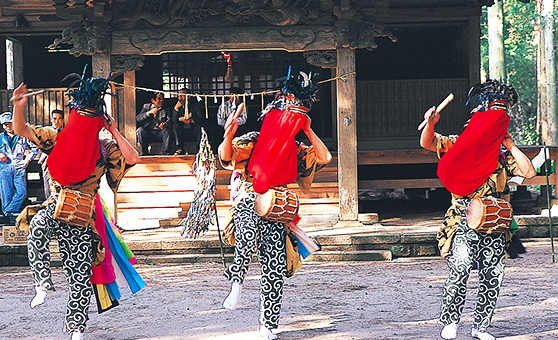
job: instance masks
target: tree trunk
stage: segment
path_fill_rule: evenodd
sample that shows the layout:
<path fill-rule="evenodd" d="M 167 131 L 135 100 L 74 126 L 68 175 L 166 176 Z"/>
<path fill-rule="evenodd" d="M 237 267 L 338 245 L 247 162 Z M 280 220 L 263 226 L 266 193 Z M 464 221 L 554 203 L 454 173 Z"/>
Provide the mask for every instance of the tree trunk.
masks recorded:
<path fill-rule="evenodd" d="M 495 79 L 505 82 L 507 77 L 506 73 L 505 62 L 504 37 L 504 17 L 503 0 L 495 0 L 494 5 L 488 8 L 488 31 L 489 53 L 489 79 Z"/>
<path fill-rule="evenodd" d="M 538 98 L 538 116 L 540 120 L 541 134 L 543 142 L 547 145 L 557 145 L 558 138 L 557 123 L 557 116 L 555 61 L 554 26 L 554 18 L 553 14 L 554 4 L 554 0 L 537 0 L 537 11 L 539 22 L 537 34 L 539 39 L 538 49 L 537 72 Z"/>

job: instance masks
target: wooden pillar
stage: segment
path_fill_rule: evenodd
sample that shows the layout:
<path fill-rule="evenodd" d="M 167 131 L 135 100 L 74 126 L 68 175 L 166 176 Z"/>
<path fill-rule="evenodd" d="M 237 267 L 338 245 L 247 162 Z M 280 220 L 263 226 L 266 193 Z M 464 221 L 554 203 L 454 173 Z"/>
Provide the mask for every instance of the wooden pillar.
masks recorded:
<path fill-rule="evenodd" d="M 136 105 L 135 76 L 135 70 L 134 70 L 124 72 L 124 94 L 123 99 L 124 103 L 123 108 L 124 125 L 125 127 L 123 133 L 125 138 L 130 142 L 132 146 L 137 147 L 136 128 Z"/>
<path fill-rule="evenodd" d="M 107 78 L 111 70 L 111 59 L 110 54 L 92 54 L 92 77 L 96 77 Z M 99 194 L 105 202 L 116 222 L 117 222 L 116 207 L 116 196 L 108 185 L 104 175 L 100 184 Z M 104 97 L 105 101 L 107 112 L 112 115 L 112 103 L 111 96 L 109 95 Z M 103 129 L 100 133 L 100 138 L 112 138 L 110 133 Z"/>
<path fill-rule="evenodd" d="M 92 54 L 92 77 L 98 77 L 107 78 L 111 69 L 111 59 L 110 54 Z"/>
<path fill-rule="evenodd" d="M 338 136 L 337 117 L 337 115 L 332 115 L 331 119 L 332 127 L 332 142 L 333 142 L 332 146 L 334 149 L 338 149 L 337 144 L 338 140 L 334 138 L 336 137 L 334 136 Z M 331 91 L 332 95 L 331 106 L 332 112 L 337 112 L 337 95 L 333 95 L 337 93 L 337 86 L 336 82 L 332 81 L 331 84 Z M 332 68 L 332 77 L 336 77 L 338 75 L 337 68 Z"/>
<path fill-rule="evenodd" d="M 345 81 L 341 80 L 337 80 L 337 95 L 338 161 L 339 195 L 340 215 L 340 221 L 358 221 L 358 188 L 357 165 L 356 93 L 356 75 L 353 74 L 347 77 Z M 337 76 L 355 72 L 355 50 L 342 48 L 337 50 Z"/>
<path fill-rule="evenodd" d="M 109 54 L 92 54 L 92 78 L 100 77 L 105 79 L 109 76 L 111 69 L 111 60 Z M 105 100 L 106 108 L 107 113 L 117 119 L 119 119 L 112 114 L 112 98 L 110 95 L 106 95 L 104 99 Z M 110 133 L 102 129 L 100 137 L 103 138 L 111 138 Z M 90 77 L 86 73 L 86 78 Z"/>
<path fill-rule="evenodd" d="M 7 89 L 11 90 L 17 88 L 23 81 L 23 55 L 22 46 L 21 42 L 17 40 L 9 37 L 6 41 L 6 65 L 7 85 Z"/>

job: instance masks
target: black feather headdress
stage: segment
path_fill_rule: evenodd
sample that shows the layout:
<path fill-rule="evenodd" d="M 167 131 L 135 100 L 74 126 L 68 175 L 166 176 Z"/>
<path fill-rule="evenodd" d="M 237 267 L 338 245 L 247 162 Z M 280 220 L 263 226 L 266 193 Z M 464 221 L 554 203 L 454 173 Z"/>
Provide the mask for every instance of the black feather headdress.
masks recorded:
<path fill-rule="evenodd" d="M 307 74 L 301 71 L 300 70 L 298 77 L 295 77 L 291 72 L 291 65 L 286 76 L 278 79 L 274 82 L 274 88 L 281 90 L 277 96 L 293 95 L 300 103 L 300 104 L 308 109 L 310 109 L 313 103 L 317 101 L 318 86 L 314 83 L 312 71 Z"/>
<path fill-rule="evenodd" d="M 82 75 L 75 73 L 68 74 L 62 81 L 63 82 L 70 79 L 76 79 L 68 86 L 68 90 L 73 87 L 79 84 L 78 88 L 71 91 L 67 94 L 70 98 L 69 105 L 74 108 L 86 109 L 90 114 L 93 110 L 95 116 L 101 116 L 105 111 L 105 103 L 103 98 L 106 94 L 115 95 L 107 91 L 110 81 L 119 75 L 119 73 L 111 74 L 106 79 L 98 77 L 96 78 L 85 78 L 88 65 L 86 65 Z"/>
<path fill-rule="evenodd" d="M 516 90 L 511 85 L 501 84 L 498 80 L 492 79 L 482 83 L 474 85 L 469 91 L 468 95 L 468 99 L 465 105 L 467 105 L 471 102 L 474 104 L 479 104 L 487 108 L 494 101 L 502 101 L 506 102 L 508 107 L 514 106 L 518 100 L 519 96 Z"/>

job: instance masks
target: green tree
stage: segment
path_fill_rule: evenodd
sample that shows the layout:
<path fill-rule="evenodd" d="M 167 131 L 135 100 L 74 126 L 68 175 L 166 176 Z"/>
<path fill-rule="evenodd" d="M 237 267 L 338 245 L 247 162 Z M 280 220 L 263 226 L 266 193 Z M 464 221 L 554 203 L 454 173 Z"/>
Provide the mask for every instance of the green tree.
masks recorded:
<path fill-rule="evenodd" d="M 509 129 L 518 144 L 530 145 L 539 143 L 540 139 L 537 129 L 537 92 L 536 65 L 537 45 L 534 39 L 534 27 L 536 23 L 535 2 L 525 4 L 517 1 L 507 0 L 504 3 L 504 27 L 505 59 L 507 78 L 505 82 L 514 86 L 520 95 L 520 99 L 510 112 L 511 120 Z M 489 68 L 488 51 L 488 41 L 487 10 L 485 6 L 481 19 L 481 62 L 484 75 Z"/>

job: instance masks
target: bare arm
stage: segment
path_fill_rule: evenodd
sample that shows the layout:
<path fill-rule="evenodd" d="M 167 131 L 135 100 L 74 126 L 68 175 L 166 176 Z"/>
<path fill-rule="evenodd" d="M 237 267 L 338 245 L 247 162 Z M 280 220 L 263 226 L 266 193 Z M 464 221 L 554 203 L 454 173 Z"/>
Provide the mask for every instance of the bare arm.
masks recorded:
<path fill-rule="evenodd" d="M 125 161 L 128 165 L 135 165 L 139 161 L 139 157 L 137 152 L 127 140 L 121 134 L 116 127 L 116 123 L 114 119 L 110 116 L 106 115 L 110 122 L 110 125 L 105 119 L 105 128 L 111 133 L 113 137 L 116 141 L 120 149 L 122 154 Z"/>
<path fill-rule="evenodd" d="M 308 116 L 307 123 L 303 128 L 304 133 L 306 134 L 314 148 L 315 153 L 317 158 L 316 160 L 318 164 L 327 164 L 331 162 L 332 156 L 327 147 L 319 137 L 314 132 L 311 127 L 311 118 Z"/>
<path fill-rule="evenodd" d="M 24 109 L 27 102 L 27 97 L 23 97 L 24 94 L 28 92 L 25 84 L 21 83 L 19 87 L 14 90 L 13 94 L 14 98 L 12 102 L 13 102 L 13 123 L 14 133 L 25 138 L 30 139 L 31 137 L 26 128 L 26 123 L 24 115 Z"/>
<path fill-rule="evenodd" d="M 420 142 L 421 147 L 436 152 L 436 146 L 434 142 L 434 126 L 438 121 L 440 117 L 439 113 L 436 112 L 436 107 L 432 107 L 424 113 L 424 118 L 427 119 L 427 123 L 423 130 L 422 130 Z"/>
<path fill-rule="evenodd" d="M 518 166 L 518 169 L 513 174 L 519 176 L 526 178 L 532 178 L 536 176 L 536 172 L 531 162 L 527 156 L 513 143 L 511 136 L 508 131 L 502 143 L 515 159 Z"/>
<path fill-rule="evenodd" d="M 218 153 L 221 160 L 227 162 L 231 160 L 232 156 L 233 149 L 232 142 L 239 125 L 237 119 L 241 112 L 245 104 L 241 103 L 235 113 L 231 114 L 227 119 L 224 128 L 225 130 L 223 140 L 218 149 Z"/>

